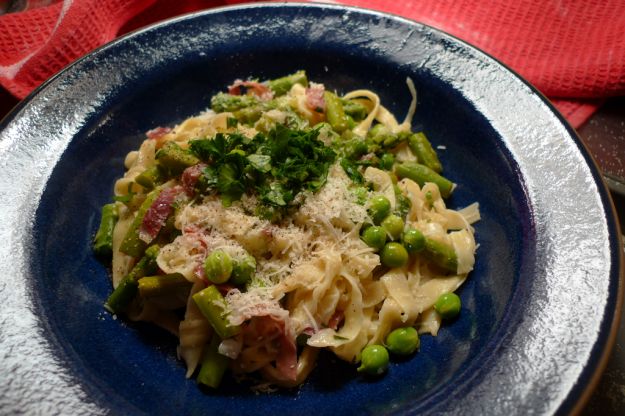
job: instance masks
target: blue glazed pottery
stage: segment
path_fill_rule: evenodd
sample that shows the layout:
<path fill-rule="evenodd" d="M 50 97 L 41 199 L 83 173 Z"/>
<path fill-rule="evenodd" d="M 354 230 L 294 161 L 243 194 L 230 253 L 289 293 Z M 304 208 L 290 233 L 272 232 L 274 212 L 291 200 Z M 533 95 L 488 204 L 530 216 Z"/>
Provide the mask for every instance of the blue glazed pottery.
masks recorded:
<path fill-rule="evenodd" d="M 398 414 L 563 414 L 581 409 L 608 355 L 622 300 L 622 256 L 614 213 L 600 173 L 574 132 L 537 91 L 490 56 L 438 30 L 401 18 L 366 10 L 328 5 L 273 4 L 217 9 L 185 16 L 141 30 L 98 49 L 49 80 L 0 123 L 0 300 L 0 413 L 79 414 L 359 415 Z M 113 182 L 124 173 L 123 158 L 145 138 L 145 132 L 158 126 L 171 126 L 209 107 L 210 97 L 238 78 L 272 78 L 305 68 L 310 78 L 340 93 L 359 88 L 375 90 L 392 112 L 402 117 L 411 102 L 405 79 L 411 77 L 418 92 L 418 108 L 412 125 L 426 133 L 438 150 L 447 176 L 458 185 L 449 203 L 455 209 L 479 201 L 482 220 L 475 224 L 478 247 L 475 269 L 459 292 L 463 305 L 459 319 L 443 326 L 437 337 L 423 336 L 419 353 L 403 361 L 393 361 L 385 378 L 363 379 L 351 365 L 323 353 L 309 380 L 301 388 L 259 395 L 228 377 L 219 391 L 208 391 L 186 377 L 183 363 L 176 358 L 176 339 L 154 327 L 117 320 L 102 308 L 111 288 L 109 270 L 95 258 L 89 245 L 98 225 L 100 206 L 111 200 Z"/>

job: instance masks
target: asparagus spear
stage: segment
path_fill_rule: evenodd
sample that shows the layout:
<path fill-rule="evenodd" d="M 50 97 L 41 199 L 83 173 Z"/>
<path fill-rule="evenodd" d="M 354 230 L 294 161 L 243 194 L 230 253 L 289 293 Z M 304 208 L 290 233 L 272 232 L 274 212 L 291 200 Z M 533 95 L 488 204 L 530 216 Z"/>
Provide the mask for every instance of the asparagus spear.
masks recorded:
<path fill-rule="evenodd" d="M 231 326 L 227 318 L 228 312 L 226 305 L 225 300 L 218 290 L 216 286 L 212 285 L 193 295 L 193 299 L 200 310 L 215 330 L 218 335 L 223 339 L 231 337 L 235 335 L 241 330 L 240 326 Z"/>
<path fill-rule="evenodd" d="M 197 377 L 197 382 L 208 386 L 214 388 L 218 387 L 229 364 L 229 358 L 219 353 L 218 348 L 221 341 L 217 334 L 213 334 L 210 342 L 206 347 L 203 356 L 199 373 Z"/>
<path fill-rule="evenodd" d="M 364 105 L 352 100 L 343 100 L 343 106 L 345 114 L 351 116 L 353 120 L 359 122 L 366 118 L 367 114 L 367 110 Z"/>
<path fill-rule="evenodd" d="M 262 115 L 264 110 L 262 106 L 258 105 L 259 106 L 253 106 L 242 108 L 238 110 L 233 113 L 234 117 L 240 122 L 246 124 L 252 124 L 259 120 Z"/>
<path fill-rule="evenodd" d="M 122 279 L 116 289 L 111 294 L 105 303 L 105 309 L 114 314 L 119 314 L 125 312 L 126 308 L 136 295 L 137 291 L 137 283 L 129 274 Z"/>
<path fill-rule="evenodd" d="M 156 158 L 160 166 L 168 172 L 170 176 L 175 176 L 179 175 L 187 168 L 199 163 L 201 161 L 188 151 L 183 149 L 177 144 L 175 142 L 169 141 L 156 153 Z"/>
<path fill-rule="evenodd" d="M 425 237 L 425 249 L 423 253 L 426 258 L 445 270 L 453 273 L 457 273 L 458 262 L 456 253 L 453 247 L 447 244 Z"/>
<path fill-rule="evenodd" d="M 117 206 L 112 202 L 111 204 L 107 204 L 102 207 L 101 220 L 99 228 L 94 238 L 93 249 L 96 255 L 105 258 L 110 258 L 112 254 L 112 247 L 113 231 L 118 218 Z"/>
<path fill-rule="evenodd" d="M 120 251 L 133 257 L 137 258 L 141 256 L 146 248 L 147 244 L 139 238 L 139 231 L 145 215 L 153 203 L 161 192 L 161 188 L 157 188 L 148 194 L 145 200 L 141 205 L 122 242 L 120 247 Z"/>
<path fill-rule="evenodd" d="M 135 182 L 147 189 L 151 190 L 152 189 L 163 182 L 163 174 L 158 166 L 154 166 L 147 169 L 140 174 L 135 178 Z"/>
<path fill-rule="evenodd" d="M 369 130 L 368 135 L 374 143 L 381 145 L 388 139 L 391 138 L 392 134 L 389 128 L 379 122 L 378 124 L 376 124 Z"/>
<path fill-rule="evenodd" d="M 451 194 L 453 187 L 453 183 L 430 168 L 424 165 L 414 162 L 405 162 L 395 165 L 395 173 L 400 178 L 408 178 L 416 182 L 422 187 L 426 182 L 431 182 L 437 185 L 442 196 L 446 198 Z"/>
<path fill-rule="evenodd" d="M 240 109 L 252 106 L 258 103 L 258 99 L 254 96 L 242 95 L 233 95 L 225 93 L 218 93 L 211 98 L 211 109 L 217 113 L 224 112 L 233 112 Z"/>
<path fill-rule="evenodd" d="M 308 86 L 308 80 L 305 71 L 301 70 L 293 74 L 272 80 L 268 81 L 268 86 L 274 93 L 277 96 L 283 95 L 290 91 L 290 90 L 294 84 L 300 84 L 306 87 Z"/>
<path fill-rule="evenodd" d="M 326 105 L 326 116 L 327 120 L 334 130 L 340 133 L 348 128 L 349 123 L 344 111 L 343 106 L 339 97 L 328 91 L 324 91 L 324 98 Z"/>
<path fill-rule="evenodd" d="M 442 173 L 442 165 L 436 153 L 424 133 L 420 132 L 421 133 L 412 134 L 409 139 L 409 145 L 414 154 L 417 156 L 419 162 L 438 173 Z"/>
<path fill-rule="evenodd" d="M 181 288 L 190 288 L 191 284 L 182 274 L 178 273 L 150 276 L 145 276 L 138 280 L 138 289 L 141 297 L 148 298 L 157 296 L 166 295 L 176 289 Z"/>
<path fill-rule="evenodd" d="M 116 314 L 124 312 L 129 304 L 135 297 L 138 289 L 138 280 L 144 276 L 156 272 L 157 268 L 156 260 L 159 250 L 157 244 L 146 248 L 145 254 L 133 268 L 128 275 L 123 278 L 117 287 L 108 298 L 105 304 L 105 308 L 111 312 Z"/>

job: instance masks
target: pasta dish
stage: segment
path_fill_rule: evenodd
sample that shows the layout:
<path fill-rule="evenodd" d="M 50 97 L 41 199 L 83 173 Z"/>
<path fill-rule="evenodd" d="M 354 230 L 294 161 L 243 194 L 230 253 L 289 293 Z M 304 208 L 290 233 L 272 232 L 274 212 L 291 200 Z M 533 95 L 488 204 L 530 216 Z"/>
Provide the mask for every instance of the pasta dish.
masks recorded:
<path fill-rule="evenodd" d="M 111 264 L 113 290 L 104 307 L 132 321 L 149 321 L 167 330 L 179 338 L 178 356 L 186 365 L 188 377 L 196 377 L 197 382 L 217 389 L 226 371 L 236 377 L 255 377 L 267 386 L 294 387 L 306 380 L 321 349 L 328 350 L 366 376 L 383 374 L 394 357 L 418 352 L 420 334 L 436 335 L 442 321 L 454 319 L 462 307 L 455 292 L 473 268 L 476 245 L 472 224 L 480 218 L 477 203 L 460 210 L 448 209 L 445 202 L 456 186 L 444 176 L 440 159 L 424 133 L 411 131 L 411 120 L 416 108 L 416 92 L 411 79 L 406 79 L 412 102 L 402 123 L 383 106 L 377 93 L 362 88 L 340 96 L 322 84 L 310 82 L 304 71 L 267 81 L 239 80 L 212 98 L 210 109 L 173 127 L 159 127 L 147 132 L 147 138 L 125 158 L 126 173 L 114 184 L 114 202 L 103 206 L 100 226 L 94 240 L 94 252 Z"/>

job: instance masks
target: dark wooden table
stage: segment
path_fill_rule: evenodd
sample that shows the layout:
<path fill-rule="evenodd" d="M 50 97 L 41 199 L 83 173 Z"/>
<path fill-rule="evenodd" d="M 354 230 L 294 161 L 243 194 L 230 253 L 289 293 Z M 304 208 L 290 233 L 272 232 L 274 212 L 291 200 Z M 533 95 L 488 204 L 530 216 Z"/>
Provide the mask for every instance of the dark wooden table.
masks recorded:
<path fill-rule="evenodd" d="M 619 216 L 622 229 L 625 230 L 625 97 L 616 97 L 607 100 L 603 107 L 583 126 L 577 130 L 580 136 L 597 162 L 607 181 Z M 619 328 L 615 345 L 609 361 L 601 379 L 583 414 L 585 416 L 595 415 L 610 416 L 625 415 L 625 316 L 623 316 Z M 12 109 L 19 101 L 0 87 L 0 119 Z"/>
<path fill-rule="evenodd" d="M 616 97 L 608 100 L 602 108 L 584 125 L 578 129 L 578 133 L 587 146 L 602 171 L 610 189 L 621 224 L 621 229 L 625 231 L 625 97 Z M 625 307 L 623 313 L 615 344 L 609 361 L 601 379 L 583 414 L 588 415 L 616 416 L 625 414 Z"/>

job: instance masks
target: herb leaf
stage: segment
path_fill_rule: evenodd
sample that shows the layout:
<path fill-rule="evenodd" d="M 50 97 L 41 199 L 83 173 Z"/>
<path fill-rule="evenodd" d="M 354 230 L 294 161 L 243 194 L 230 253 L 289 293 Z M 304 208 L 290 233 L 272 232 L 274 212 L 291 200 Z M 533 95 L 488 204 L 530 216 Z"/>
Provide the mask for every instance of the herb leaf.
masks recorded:
<path fill-rule="evenodd" d="M 349 178 L 354 182 L 361 185 L 364 181 L 362 174 L 358 171 L 358 165 L 353 161 L 344 157 L 340 162 L 341 166 Z"/>
<path fill-rule="evenodd" d="M 191 140 L 189 148 L 191 152 L 209 165 L 203 172 L 203 177 L 199 179 L 204 192 L 214 190 L 221 194 L 224 205 L 228 205 L 237 200 L 246 192 L 258 194 L 263 204 L 285 210 L 299 193 L 305 190 L 316 192 L 325 184 L 329 167 L 337 157 L 335 151 L 317 139 L 319 129 L 309 129 L 305 130 L 293 129 L 278 124 L 266 134 L 259 133 L 251 140 L 238 133 L 228 134 L 219 133 L 212 139 Z"/>
<path fill-rule="evenodd" d="M 271 156 L 267 155 L 257 154 L 253 154 L 246 157 L 252 167 L 258 171 L 262 173 L 268 173 L 271 169 Z"/>

